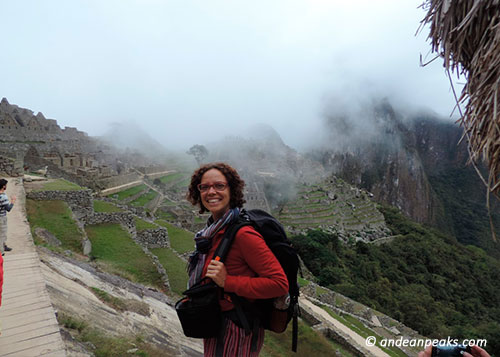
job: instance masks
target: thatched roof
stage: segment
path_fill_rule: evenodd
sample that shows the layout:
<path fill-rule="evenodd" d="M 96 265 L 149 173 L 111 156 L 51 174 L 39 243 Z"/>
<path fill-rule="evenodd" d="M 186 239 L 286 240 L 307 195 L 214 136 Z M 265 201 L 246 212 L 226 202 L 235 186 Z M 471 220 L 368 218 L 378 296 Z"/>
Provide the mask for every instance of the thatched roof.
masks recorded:
<path fill-rule="evenodd" d="M 432 44 L 432 50 L 443 57 L 445 68 L 457 74 L 463 74 L 466 78 L 466 84 L 458 101 L 465 106 L 465 112 L 461 114 L 461 124 L 465 130 L 465 136 L 468 141 L 472 161 L 476 162 L 482 158 L 488 162 L 489 172 L 489 178 L 484 179 L 490 191 L 498 195 L 500 194 L 500 39 L 500 0 L 426 0 L 422 7 L 428 12 L 421 24 L 430 24 L 429 38 Z"/>

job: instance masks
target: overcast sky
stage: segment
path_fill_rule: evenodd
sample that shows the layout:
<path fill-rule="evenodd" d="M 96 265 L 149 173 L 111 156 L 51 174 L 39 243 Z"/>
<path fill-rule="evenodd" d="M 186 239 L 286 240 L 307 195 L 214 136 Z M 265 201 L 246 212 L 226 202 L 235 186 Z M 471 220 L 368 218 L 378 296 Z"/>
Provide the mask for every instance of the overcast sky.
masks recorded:
<path fill-rule="evenodd" d="M 425 11 L 419 7 L 423 0 L 364 1 L 292 0 L 241 1 L 235 0 L 116 0 L 31 0 L 4 1 L 1 7 L 0 31 L 2 35 L 0 97 L 6 97 L 11 102 L 57 120 L 61 126 L 74 126 L 93 135 L 102 135 L 113 122 L 136 122 L 167 147 L 187 147 L 199 143 L 206 143 L 228 133 L 239 134 L 248 123 L 267 123 L 275 127 L 287 144 L 300 148 L 318 126 L 326 108 L 341 97 L 344 102 L 355 102 L 368 96 L 386 96 L 395 102 L 414 107 L 426 107 L 448 118 L 455 104 L 440 59 L 425 67 L 418 66 L 420 53 L 429 60 L 433 57 L 427 40 L 428 28 L 414 36 Z"/>

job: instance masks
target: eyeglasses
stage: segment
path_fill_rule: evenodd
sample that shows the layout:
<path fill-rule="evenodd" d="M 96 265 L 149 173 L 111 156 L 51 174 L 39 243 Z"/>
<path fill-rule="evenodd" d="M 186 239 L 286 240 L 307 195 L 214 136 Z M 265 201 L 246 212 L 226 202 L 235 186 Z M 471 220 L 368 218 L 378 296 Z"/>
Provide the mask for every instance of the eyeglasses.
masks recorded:
<path fill-rule="evenodd" d="M 227 188 L 228 184 L 229 183 L 220 182 L 216 182 L 213 184 L 199 184 L 197 187 L 200 192 L 204 192 L 209 191 L 212 186 L 215 190 L 216 191 L 223 191 Z"/>

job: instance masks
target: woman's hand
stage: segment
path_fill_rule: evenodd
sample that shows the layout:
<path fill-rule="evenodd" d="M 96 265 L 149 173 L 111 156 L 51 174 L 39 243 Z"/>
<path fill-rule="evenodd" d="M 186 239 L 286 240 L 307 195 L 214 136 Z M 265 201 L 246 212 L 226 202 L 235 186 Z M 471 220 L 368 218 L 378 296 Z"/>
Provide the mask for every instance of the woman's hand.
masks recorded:
<path fill-rule="evenodd" d="M 225 267 L 223 263 L 219 261 L 213 260 L 211 260 L 208 266 L 206 276 L 207 277 L 211 278 L 219 287 L 224 288 L 227 272 Z"/>

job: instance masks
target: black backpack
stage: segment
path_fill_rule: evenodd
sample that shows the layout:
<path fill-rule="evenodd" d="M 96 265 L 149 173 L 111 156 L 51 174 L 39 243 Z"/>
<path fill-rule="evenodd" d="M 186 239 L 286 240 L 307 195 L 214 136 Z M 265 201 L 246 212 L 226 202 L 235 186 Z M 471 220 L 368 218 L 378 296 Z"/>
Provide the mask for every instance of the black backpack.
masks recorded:
<path fill-rule="evenodd" d="M 250 225 L 263 236 L 266 243 L 281 265 L 288 279 L 289 291 L 289 305 L 285 310 L 274 308 L 274 299 L 264 299 L 258 300 L 252 304 L 250 313 L 242 313 L 241 309 L 248 311 L 249 302 L 245 299 L 232 294 L 238 317 L 242 326 L 247 328 L 255 324 L 255 321 L 240 321 L 242 320 L 259 318 L 258 323 L 266 329 L 280 333 L 285 331 L 289 322 L 293 319 L 292 329 L 292 351 L 297 352 L 298 325 L 299 305 L 298 306 L 299 288 L 297 280 L 298 271 L 300 270 L 300 262 L 297 254 L 290 241 L 287 237 L 283 227 L 278 220 L 263 210 L 255 209 L 251 210 L 242 210 L 237 221 L 228 226 L 221 242 L 217 248 L 214 256 L 218 256 L 225 259 L 236 234 L 242 227 Z"/>

